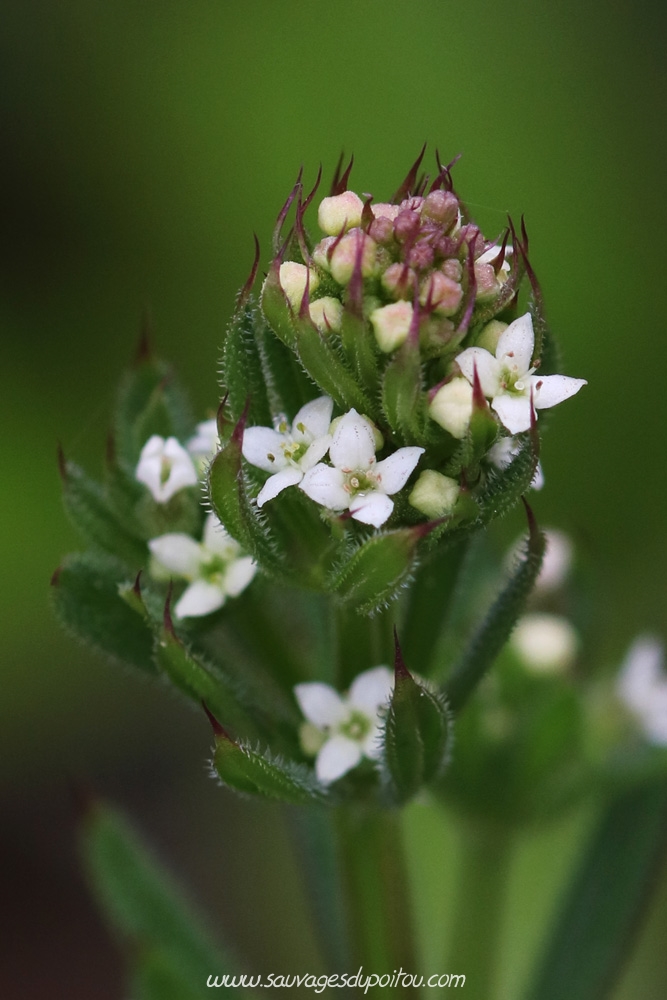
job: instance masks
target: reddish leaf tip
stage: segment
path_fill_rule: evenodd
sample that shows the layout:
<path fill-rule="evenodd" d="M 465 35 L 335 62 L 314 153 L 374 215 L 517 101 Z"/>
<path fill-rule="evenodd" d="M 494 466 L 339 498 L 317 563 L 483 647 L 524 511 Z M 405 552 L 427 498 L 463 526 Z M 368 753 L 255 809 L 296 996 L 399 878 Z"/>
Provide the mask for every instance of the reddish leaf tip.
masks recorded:
<path fill-rule="evenodd" d="M 59 583 L 63 567 L 60 564 L 53 572 L 50 581 L 50 586 L 57 587 Z"/>
<path fill-rule="evenodd" d="M 253 233 L 255 248 L 254 257 L 249 276 L 237 295 L 236 306 L 237 311 L 243 308 L 249 297 L 256 278 L 261 253 L 259 240 L 256 234 Z"/>
<path fill-rule="evenodd" d="M 234 742 L 229 734 L 209 709 L 205 701 L 202 700 L 201 704 L 212 727 L 216 739 L 224 739 L 231 743 Z"/>
<path fill-rule="evenodd" d="M 395 655 L 394 662 L 395 684 L 402 680 L 413 679 L 405 664 L 399 642 L 396 626 L 393 628 Z"/>
<path fill-rule="evenodd" d="M 164 628 L 170 637 L 177 639 L 171 611 L 171 604 L 173 592 L 173 580 L 170 580 L 165 602 L 163 616 L 163 622 Z"/>
<path fill-rule="evenodd" d="M 67 463 L 62 446 L 59 442 L 57 445 L 57 459 L 59 475 L 63 482 L 66 482 L 67 478 Z"/>
<path fill-rule="evenodd" d="M 141 364 L 151 359 L 153 354 L 152 345 L 154 332 L 151 313 L 149 307 L 145 306 L 143 311 L 140 330 L 139 338 L 135 352 L 134 360 L 135 364 Z"/>

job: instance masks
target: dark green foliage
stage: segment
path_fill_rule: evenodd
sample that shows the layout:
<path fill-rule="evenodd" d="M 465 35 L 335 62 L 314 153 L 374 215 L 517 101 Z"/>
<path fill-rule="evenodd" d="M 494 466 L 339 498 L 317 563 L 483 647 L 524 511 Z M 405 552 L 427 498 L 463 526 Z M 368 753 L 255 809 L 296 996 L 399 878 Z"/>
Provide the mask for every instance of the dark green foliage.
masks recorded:
<path fill-rule="evenodd" d="M 304 804 L 323 801 L 326 794 L 323 788 L 316 781 L 311 771 L 304 766 L 249 746 L 236 743 L 225 733 L 217 733 L 213 762 L 213 767 L 223 784 L 239 792 L 267 797 L 294 804 Z"/>

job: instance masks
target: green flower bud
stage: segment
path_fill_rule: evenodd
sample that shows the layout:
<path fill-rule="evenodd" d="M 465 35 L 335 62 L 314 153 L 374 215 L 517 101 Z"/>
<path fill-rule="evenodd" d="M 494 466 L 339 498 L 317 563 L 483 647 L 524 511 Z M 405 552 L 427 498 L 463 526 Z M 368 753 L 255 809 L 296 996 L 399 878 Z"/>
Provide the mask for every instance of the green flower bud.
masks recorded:
<path fill-rule="evenodd" d="M 376 309 L 370 315 L 370 319 L 377 342 L 381 350 L 386 353 L 392 352 L 406 340 L 410 329 L 413 317 L 413 305 L 407 301 L 399 301 Z"/>
<path fill-rule="evenodd" d="M 336 236 L 350 229 L 360 226 L 362 218 L 363 206 L 362 200 L 352 190 L 323 199 L 318 208 L 318 223 L 322 231 L 331 236 Z"/>
<path fill-rule="evenodd" d="M 470 383 L 464 378 L 456 377 L 441 387 L 435 394 L 429 405 L 429 413 L 432 419 L 451 434 L 454 438 L 461 439 L 466 435 L 473 412 L 473 389 Z"/>
<path fill-rule="evenodd" d="M 280 285 L 294 312 L 299 311 L 307 283 L 310 294 L 314 292 L 320 281 L 316 271 L 296 262 L 286 261 L 280 265 L 279 271 Z"/>
<path fill-rule="evenodd" d="M 420 475 L 409 497 L 410 504 L 430 519 L 436 519 L 450 513 L 454 508 L 460 492 L 460 487 L 457 481 L 434 470 L 425 470 Z"/>
<path fill-rule="evenodd" d="M 343 315 L 343 307 L 341 302 L 337 299 L 331 296 L 327 296 L 314 301 L 309 306 L 309 314 L 312 321 L 320 332 L 325 333 L 329 331 L 339 331 L 341 327 Z"/>

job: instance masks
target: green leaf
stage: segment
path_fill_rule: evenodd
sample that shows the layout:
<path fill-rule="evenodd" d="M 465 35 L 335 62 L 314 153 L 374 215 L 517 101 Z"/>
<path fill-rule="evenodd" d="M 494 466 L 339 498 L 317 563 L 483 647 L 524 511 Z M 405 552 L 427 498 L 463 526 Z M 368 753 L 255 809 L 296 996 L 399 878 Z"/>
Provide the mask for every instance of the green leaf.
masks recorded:
<path fill-rule="evenodd" d="M 529 525 L 529 537 L 526 551 L 517 561 L 506 583 L 482 622 L 470 640 L 461 658 L 454 668 L 444 687 L 444 692 L 451 709 L 458 712 L 489 668 L 509 637 L 515 624 L 523 610 L 525 603 L 540 570 L 546 544 L 544 535 L 539 531 L 531 510 L 526 503 Z"/>
<path fill-rule="evenodd" d="M 117 398 L 114 420 L 114 439 L 120 460 L 132 469 L 136 466 L 141 450 L 148 439 L 154 434 L 164 437 L 174 436 L 184 442 L 194 431 L 194 420 L 189 401 L 171 367 L 159 359 L 144 354 L 126 374 L 121 383 Z"/>
<path fill-rule="evenodd" d="M 136 570 L 145 563 L 147 556 L 146 543 L 137 535 L 128 530 L 112 508 L 102 487 L 88 476 L 80 467 L 64 459 L 61 454 L 60 468 L 63 485 L 63 498 L 66 511 L 72 523 L 89 544 L 110 554 L 125 562 Z"/>
<path fill-rule="evenodd" d="M 409 800 L 426 784 L 438 777 L 444 769 L 449 751 L 450 715 L 446 703 L 442 697 L 415 681 L 404 665 L 397 641 L 396 650 L 395 684 L 386 719 L 383 743 L 383 775 L 391 798 L 399 805 Z"/>
<path fill-rule="evenodd" d="M 237 423 L 243 412 L 248 399 L 250 423 L 271 427 L 272 417 L 268 402 L 263 367 L 255 331 L 263 319 L 254 301 L 250 299 L 234 315 L 227 329 L 223 345 L 221 364 L 221 380 L 223 389 L 227 397 L 227 403 L 232 421 Z"/>
<path fill-rule="evenodd" d="M 222 727 L 215 726 L 216 738 L 213 766 L 221 781 L 225 786 L 242 793 L 262 796 L 300 805 L 324 801 L 326 793 L 316 780 L 312 772 L 305 766 L 272 754 L 267 750 L 263 751 L 233 741 Z"/>
<path fill-rule="evenodd" d="M 142 952 L 134 970 L 130 987 L 131 1000 L 201 1000 L 207 993 L 206 984 L 189 982 L 171 955 L 157 949 L 151 949 Z"/>
<path fill-rule="evenodd" d="M 257 731 L 248 714 L 241 705 L 243 695 L 238 683 L 223 675 L 219 669 L 212 668 L 186 648 L 175 633 L 168 606 L 165 610 L 165 622 L 155 646 L 155 658 L 159 667 L 169 678 L 174 685 L 196 703 L 205 702 L 215 714 L 231 727 L 247 737 L 254 737 Z"/>
<path fill-rule="evenodd" d="M 354 407 L 360 413 L 372 417 L 377 417 L 377 407 L 372 399 L 363 391 L 356 378 L 327 339 L 314 325 L 309 319 L 294 318 L 294 325 L 298 355 L 305 370 L 322 391 L 329 395 L 344 412 Z"/>
<path fill-rule="evenodd" d="M 55 613 L 66 630 L 113 660 L 150 673 L 155 673 L 152 651 L 153 642 L 151 633 L 140 616 L 119 596 L 119 585 L 127 584 L 127 571 L 119 562 L 108 556 L 88 553 L 69 556 L 54 576 L 53 601 Z"/>
<path fill-rule="evenodd" d="M 193 990 L 204 989 L 209 974 L 231 972 L 229 960 L 210 937 L 199 916 L 186 904 L 167 871 L 159 866 L 123 818 L 105 804 L 95 803 L 85 817 L 81 834 L 81 844 L 85 866 L 96 896 L 114 927 L 137 946 L 169 957 L 169 965 Z M 149 997 L 170 996 L 153 992 Z"/>
<path fill-rule="evenodd" d="M 419 342 L 409 337 L 396 352 L 386 367 L 382 385 L 382 404 L 391 428 L 403 440 L 412 444 L 424 445 L 424 427 L 425 421 L 422 370 Z"/>
<path fill-rule="evenodd" d="M 425 526 L 421 525 L 413 528 L 405 528 L 371 535 L 336 568 L 330 577 L 330 587 L 341 601 L 354 604 L 359 614 L 368 614 L 378 610 L 396 597 L 407 583 L 415 565 L 417 544 L 425 532 Z"/>
<path fill-rule="evenodd" d="M 315 397 L 315 389 L 295 355 L 274 333 L 267 323 L 257 323 L 256 335 L 262 360 L 266 389 L 272 414 L 276 416 L 283 414 L 293 417 L 303 405 Z"/>
<path fill-rule="evenodd" d="M 261 308 L 268 323 L 278 338 L 289 348 L 296 351 L 296 336 L 289 304 L 280 283 L 280 263 L 276 258 L 272 263 L 262 289 L 261 298 Z"/>
<path fill-rule="evenodd" d="M 225 528 L 259 564 L 266 572 L 281 576 L 285 574 L 285 566 L 277 554 L 275 540 L 270 533 L 266 517 L 258 512 L 257 508 L 251 504 L 243 474 L 241 449 L 244 423 L 242 419 L 237 425 L 230 440 L 216 456 L 209 469 L 209 489 L 211 501 L 215 511 Z"/>
<path fill-rule="evenodd" d="M 379 385 L 377 346 L 369 324 L 350 302 L 343 312 L 340 335 L 344 351 L 348 362 L 355 372 L 359 381 L 371 398 L 376 398 Z"/>
<path fill-rule="evenodd" d="M 607 808 L 589 843 L 563 903 L 552 937 L 525 1000 L 561 1000 L 565 991 L 569 1000 L 603 1000 L 610 996 L 638 923 L 656 883 L 655 874 L 667 841 L 667 786 L 664 781 L 630 792 L 612 802 Z"/>

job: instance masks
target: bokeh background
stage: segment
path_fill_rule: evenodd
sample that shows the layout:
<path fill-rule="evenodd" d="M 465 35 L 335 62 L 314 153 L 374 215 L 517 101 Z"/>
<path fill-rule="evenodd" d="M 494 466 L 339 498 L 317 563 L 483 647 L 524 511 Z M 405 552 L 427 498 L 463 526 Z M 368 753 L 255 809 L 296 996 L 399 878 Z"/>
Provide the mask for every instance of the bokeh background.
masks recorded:
<path fill-rule="evenodd" d="M 612 665 L 638 630 L 661 627 L 666 605 L 665 478 L 665 109 L 664 12 L 643 0 L 583 4 L 574 0 L 458 0 L 345 0 L 324 4 L 287 0 L 113 0 L 4 0 L 0 14 L 0 104 L 2 119 L 2 387 L 2 674 L 0 701 L 1 836 L 3 997 L 108 1000 L 122 997 L 119 956 L 91 905 L 77 866 L 69 785 L 84 778 L 128 810 L 257 969 L 292 971 L 318 968 L 281 812 L 252 803 L 240 804 L 213 786 L 204 770 L 210 735 L 204 723 L 163 691 L 118 673 L 59 633 L 48 608 L 48 580 L 62 556 L 78 543 L 61 510 L 55 458 L 56 442 L 94 472 L 99 469 L 116 379 L 133 352 L 144 307 L 151 310 L 160 351 L 179 367 L 203 416 L 217 405 L 216 358 L 224 324 L 251 263 L 253 230 L 267 249 L 275 215 L 302 164 L 310 181 L 321 161 L 329 177 L 341 149 L 354 153 L 356 188 L 390 197 L 425 140 L 447 160 L 463 153 L 454 175 L 458 188 L 488 232 L 502 229 L 507 211 L 527 217 L 533 257 L 569 374 L 589 378 L 589 387 L 555 414 L 542 456 L 549 487 L 534 502 L 539 519 L 573 532 L 590 567 L 596 656 Z M 515 1000 L 594 810 L 593 806 L 549 829 L 525 836 L 515 855 L 504 932 L 502 998 Z M 450 824 L 415 805 L 408 818 L 429 971 L 442 971 L 438 947 L 447 930 L 456 844 Z M 667 995 L 663 942 L 667 931 L 667 885 L 660 885 L 615 1000 Z"/>

